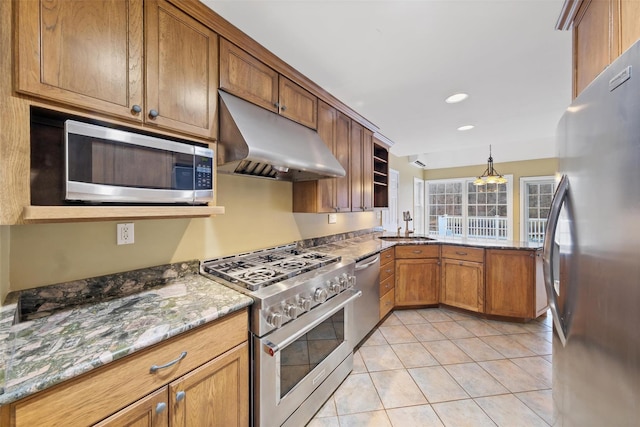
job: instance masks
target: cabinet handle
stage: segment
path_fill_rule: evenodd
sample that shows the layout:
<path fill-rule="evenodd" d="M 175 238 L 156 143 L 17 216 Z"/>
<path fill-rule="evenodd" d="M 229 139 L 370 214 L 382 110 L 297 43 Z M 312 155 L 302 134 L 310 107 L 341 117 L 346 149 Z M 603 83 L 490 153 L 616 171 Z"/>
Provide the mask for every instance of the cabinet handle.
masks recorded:
<path fill-rule="evenodd" d="M 186 397 L 186 392 L 184 391 L 180 391 L 176 393 L 176 402 L 180 402 L 182 400 Z"/>
<path fill-rule="evenodd" d="M 160 414 L 161 413 L 165 410 L 167 405 L 166 404 L 165 402 L 162 402 L 158 403 L 155 409 L 156 414 Z"/>
<path fill-rule="evenodd" d="M 287 107 L 283 105 L 282 107 L 281 105 L 281 111 L 285 111 L 287 108 Z"/>
<path fill-rule="evenodd" d="M 465 252 L 456 251 L 456 254 L 462 256 L 464 256 L 469 255 L 467 254 L 469 253 Z"/>
<path fill-rule="evenodd" d="M 140 106 L 136 104 L 134 105 L 133 105 L 131 110 L 133 114 L 137 114 L 141 112 L 142 110 L 141 106 Z"/>
<path fill-rule="evenodd" d="M 422 250 L 413 250 L 412 252 L 415 254 L 419 254 L 422 253 Z"/>
<path fill-rule="evenodd" d="M 150 371 L 152 373 L 154 373 L 159 370 L 162 369 L 172 366 L 176 364 L 187 356 L 187 352 L 185 351 L 181 353 L 179 357 L 165 364 L 160 366 L 156 365 L 151 366 Z"/>
<path fill-rule="evenodd" d="M 149 112 L 149 116 L 151 119 L 155 119 L 159 114 L 157 110 L 153 109 L 152 108 Z"/>
<path fill-rule="evenodd" d="M 387 269 L 385 272 L 389 274 L 393 271 L 391 269 Z"/>

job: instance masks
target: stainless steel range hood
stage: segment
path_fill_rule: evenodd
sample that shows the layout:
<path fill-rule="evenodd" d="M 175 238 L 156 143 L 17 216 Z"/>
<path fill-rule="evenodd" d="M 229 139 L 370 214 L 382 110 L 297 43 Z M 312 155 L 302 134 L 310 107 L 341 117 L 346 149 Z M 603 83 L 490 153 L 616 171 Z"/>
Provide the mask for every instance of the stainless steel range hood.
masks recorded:
<path fill-rule="evenodd" d="M 220 102 L 219 108 L 220 122 L 218 149 L 218 172 L 239 174 L 291 181 L 302 181 L 345 176 L 346 172 L 316 132 L 292 121 L 227 93 L 219 90 Z"/>

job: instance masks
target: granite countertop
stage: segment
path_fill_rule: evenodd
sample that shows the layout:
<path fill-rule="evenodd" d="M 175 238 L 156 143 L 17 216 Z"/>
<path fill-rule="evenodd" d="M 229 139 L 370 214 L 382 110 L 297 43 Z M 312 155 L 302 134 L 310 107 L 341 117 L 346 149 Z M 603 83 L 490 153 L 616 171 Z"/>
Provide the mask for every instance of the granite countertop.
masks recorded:
<path fill-rule="evenodd" d="M 408 238 L 389 233 L 379 232 L 374 232 L 343 240 L 334 241 L 326 243 L 319 240 L 313 241 L 319 245 L 312 247 L 316 250 L 346 257 L 352 258 L 358 261 L 388 248 L 401 245 L 425 245 L 442 244 L 484 248 L 530 250 L 541 250 L 540 244 L 532 244 L 527 242 L 507 241 L 498 241 L 491 239 L 484 240 L 448 237 L 436 237 L 420 235 L 412 235 Z M 386 241 L 385 237 L 391 238 Z"/>
<path fill-rule="evenodd" d="M 253 302 L 251 298 L 198 274 L 199 261 L 190 261 L 39 288 L 10 294 L 0 309 L 0 405 L 6 404 L 76 376 L 188 330 L 248 306 Z M 35 311 L 22 322 L 14 324 L 20 294 L 23 298 L 22 307 L 32 305 Z M 86 303 L 70 307 L 61 305 L 63 301 L 67 302 L 82 301 Z"/>

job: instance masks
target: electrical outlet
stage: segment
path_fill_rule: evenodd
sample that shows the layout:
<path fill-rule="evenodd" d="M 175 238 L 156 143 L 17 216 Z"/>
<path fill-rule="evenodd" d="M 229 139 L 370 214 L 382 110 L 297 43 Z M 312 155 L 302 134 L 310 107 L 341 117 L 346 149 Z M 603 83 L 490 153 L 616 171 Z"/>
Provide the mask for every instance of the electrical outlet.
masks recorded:
<path fill-rule="evenodd" d="M 328 214 L 328 223 L 331 224 L 335 224 L 337 221 L 337 214 L 333 213 L 334 214 Z"/>
<path fill-rule="evenodd" d="M 134 243 L 134 223 L 124 223 L 120 224 L 117 224 L 117 245 L 132 244 Z"/>

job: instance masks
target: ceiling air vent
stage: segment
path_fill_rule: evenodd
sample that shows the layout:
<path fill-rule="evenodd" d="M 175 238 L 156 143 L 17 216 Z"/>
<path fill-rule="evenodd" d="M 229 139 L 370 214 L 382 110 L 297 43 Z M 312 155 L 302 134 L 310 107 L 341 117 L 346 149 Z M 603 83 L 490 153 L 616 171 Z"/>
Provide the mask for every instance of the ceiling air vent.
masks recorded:
<path fill-rule="evenodd" d="M 420 168 L 426 168 L 426 163 L 422 162 L 419 158 L 418 155 L 414 155 L 412 156 L 408 156 L 409 163 L 413 166 Z"/>

